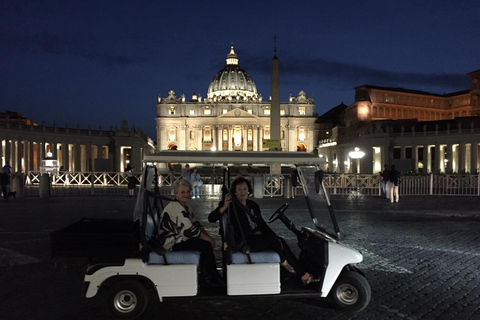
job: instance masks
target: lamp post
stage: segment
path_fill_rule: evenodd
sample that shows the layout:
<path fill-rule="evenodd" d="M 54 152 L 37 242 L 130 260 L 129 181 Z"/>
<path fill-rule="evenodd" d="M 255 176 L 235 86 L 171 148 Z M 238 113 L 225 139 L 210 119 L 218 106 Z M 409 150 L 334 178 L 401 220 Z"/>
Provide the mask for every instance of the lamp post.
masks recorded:
<path fill-rule="evenodd" d="M 349 152 L 349 156 L 351 159 L 355 159 L 356 165 L 351 168 L 356 167 L 355 178 L 355 184 L 357 191 L 357 195 L 359 195 L 360 194 L 358 186 L 358 174 L 360 170 L 359 160 L 366 154 L 357 147 L 356 148 L 355 146 L 354 151 Z"/>
<path fill-rule="evenodd" d="M 357 147 L 356 148 L 355 146 L 354 151 L 349 152 L 349 157 L 356 160 L 356 172 L 354 173 L 359 173 L 360 170 L 359 159 L 364 158 L 362 157 L 366 154 L 362 151 Z"/>

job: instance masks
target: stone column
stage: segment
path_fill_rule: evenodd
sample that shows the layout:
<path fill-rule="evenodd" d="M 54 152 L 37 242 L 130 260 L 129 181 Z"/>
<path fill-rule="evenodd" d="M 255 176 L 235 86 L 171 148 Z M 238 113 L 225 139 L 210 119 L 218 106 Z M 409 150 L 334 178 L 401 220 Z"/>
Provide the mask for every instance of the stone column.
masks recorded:
<path fill-rule="evenodd" d="M 306 140 L 308 145 L 307 146 L 307 152 L 311 153 L 313 151 L 314 145 L 314 127 L 312 126 L 306 126 L 306 130 L 305 134 L 307 135 L 307 139 Z M 373 162 L 373 157 L 372 160 Z"/>
<path fill-rule="evenodd" d="M 80 145 L 77 144 L 77 143 L 73 143 L 75 144 L 72 144 L 72 149 L 71 164 L 72 172 L 76 172 L 80 171 L 80 164 L 81 154 Z M 118 155 L 120 154 L 119 152 Z"/>
<path fill-rule="evenodd" d="M 217 150 L 219 151 L 223 151 L 223 129 L 221 125 L 217 125 L 216 127 L 217 135 Z"/>
<path fill-rule="evenodd" d="M 455 173 L 463 173 L 464 171 L 464 144 L 462 143 L 460 143 L 456 145 L 455 152 L 456 153 L 454 158 L 456 163 Z"/>
<path fill-rule="evenodd" d="M 52 158 L 57 159 L 58 159 L 58 156 L 57 147 L 56 143 L 50 143 L 50 151 L 52 154 Z"/>
<path fill-rule="evenodd" d="M 24 157 L 24 170 L 27 175 L 30 170 L 31 172 L 31 150 L 30 146 L 31 142 L 29 141 L 25 141 L 24 144 L 24 148 L 25 152 Z"/>
<path fill-rule="evenodd" d="M 452 173 L 453 171 L 453 147 L 451 143 L 450 143 L 446 145 L 445 149 L 446 155 L 447 153 L 445 160 L 447 160 L 446 163 L 446 168 L 445 173 Z M 444 162 L 445 164 L 445 161 Z"/>
<path fill-rule="evenodd" d="M 431 168 L 434 173 L 439 173 L 443 170 L 440 170 L 443 168 L 442 163 L 442 162 L 444 158 L 441 154 L 443 149 L 440 144 L 436 144 L 435 147 L 435 168 Z"/>
<path fill-rule="evenodd" d="M 252 150 L 254 151 L 258 151 L 258 125 L 253 125 L 252 128 L 252 140 L 253 138 L 252 145 Z"/>
<path fill-rule="evenodd" d="M 259 147 L 259 151 L 263 151 L 263 126 L 259 126 L 258 133 L 259 137 L 257 138 L 259 138 L 258 143 Z"/>
<path fill-rule="evenodd" d="M 115 149 L 113 153 L 111 153 L 111 150 L 109 150 L 109 154 L 113 154 L 113 170 L 117 172 L 124 171 L 125 169 L 123 166 L 123 155 L 122 155 L 120 146 L 116 145 L 115 144 Z"/>
<path fill-rule="evenodd" d="M 423 148 L 423 173 L 427 173 L 428 171 L 428 145 L 424 145 Z"/>
<path fill-rule="evenodd" d="M 157 149 L 160 150 L 166 149 L 165 141 L 165 137 L 166 133 L 165 130 L 166 126 L 162 125 L 157 127 Z"/>
<path fill-rule="evenodd" d="M 37 142 L 37 149 L 36 156 L 37 164 L 37 168 L 36 170 L 40 171 L 41 161 L 42 160 L 44 159 L 44 150 L 43 152 L 44 143 L 42 142 Z"/>
<path fill-rule="evenodd" d="M 31 141 L 30 144 L 30 170 L 34 171 L 38 171 L 39 170 L 38 165 L 39 165 L 38 158 L 38 143 Z M 35 146 L 37 146 L 37 152 L 35 152 Z M 37 166 L 34 165 L 36 164 Z"/>
<path fill-rule="evenodd" d="M 12 140 L 12 160 L 10 164 L 13 172 L 20 172 L 21 170 L 21 166 L 19 154 L 19 143 L 21 143 L 17 140 Z"/>
<path fill-rule="evenodd" d="M 92 145 L 90 144 L 86 144 L 85 147 L 85 163 L 86 161 L 85 167 L 85 171 L 93 171 L 92 156 Z M 134 151 L 132 146 L 132 159 L 134 156 Z"/>
<path fill-rule="evenodd" d="M 198 125 L 196 126 L 197 130 L 197 135 L 196 139 L 197 143 L 197 150 L 203 150 L 203 146 L 202 127 L 201 125 Z"/>
<path fill-rule="evenodd" d="M 186 150 L 187 148 L 187 127 L 186 125 L 183 125 L 179 126 L 179 135 L 180 139 L 178 148 L 181 150 Z"/>
<path fill-rule="evenodd" d="M 5 164 L 8 161 L 10 164 L 11 166 L 11 161 L 10 157 L 11 153 L 11 143 L 9 139 L 7 139 L 9 138 L 5 139 Z"/>
<path fill-rule="evenodd" d="M 0 139 L 0 165 L 2 168 L 4 164 L 2 162 L 3 153 L 2 142 L 5 140 Z"/>
<path fill-rule="evenodd" d="M 287 151 L 296 151 L 296 131 L 294 126 L 290 124 L 287 128 L 288 142 L 288 146 L 289 150 Z"/>
<path fill-rule="evenodd" d="M 242 129 L 242 149 L 243 151 L 247 151 L 248 149 L 247 150 L 248 141 L 247 130 L 245 126 L 243 126 Z"/>
<path fill-rule="evenodd" d="M 62 143 L 62 159 L 61 166 L 63 166 L 64 171 L 69 171 L 69 147 L 68 143 Z"/>
<path fill-rule="evenodd" d="M 26 146 L 25 145 L 25 141 L 20 141 L 20 139 L 17 143 L 18 151 L 17 155 L 17 160 L 18 172 L 24 172 L 25 168 L 22 168 L 22 157 L 24 160 L 24 164 L 26 160 L 25 158 L 26 150 L 25 151 Z"/>
<path fill-rule="evenodd" d="M 413 146 L 412 144 L 412 158 L 413 166 L 412 170 L 417 170 L 418 166 L 418 146 L 414 144 Z"/>
<path fill-rule="evenodd" d="M 232 151 L 233 150 L 232 145 L 232 127 L 230 124 L 228 127 L 228 151 Z"/>
<path fill-rule="evenodd" d="M 478 142 L 472 142 L 471 147 L 471 173 L 476 174 L 478 171 Z"/>

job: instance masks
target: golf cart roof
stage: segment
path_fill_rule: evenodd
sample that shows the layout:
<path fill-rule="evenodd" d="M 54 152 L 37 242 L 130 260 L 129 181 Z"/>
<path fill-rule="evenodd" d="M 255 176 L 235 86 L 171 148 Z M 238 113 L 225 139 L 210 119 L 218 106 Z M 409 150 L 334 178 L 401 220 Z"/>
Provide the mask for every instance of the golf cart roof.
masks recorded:
<path fill-rule="evenodd" d="M 195 163 L 213 163 L 236 164 L 263 164 L 308 165 L 317 165 L 325 163 L 325 159 L 309 153 L 301 152 L 264 151 L 202 151 L 180 150 L 164 150 L 159 152 L 145 156 L 143 161 L 153 163 L 167 163 L 171 162 L 184 163 L 194 162 Z"/>

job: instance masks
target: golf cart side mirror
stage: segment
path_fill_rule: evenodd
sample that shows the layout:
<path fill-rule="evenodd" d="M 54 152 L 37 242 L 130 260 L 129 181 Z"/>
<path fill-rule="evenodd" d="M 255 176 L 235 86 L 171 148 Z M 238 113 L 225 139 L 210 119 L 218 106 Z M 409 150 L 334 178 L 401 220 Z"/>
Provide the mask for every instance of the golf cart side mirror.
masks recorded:
<path fill-rule="evenodd" d="M 315 172 L 315 187 L 316 193 L 319 193 L 321 184 L 323 179 L 323 173 L 325 173 L 321 170 Z"/>

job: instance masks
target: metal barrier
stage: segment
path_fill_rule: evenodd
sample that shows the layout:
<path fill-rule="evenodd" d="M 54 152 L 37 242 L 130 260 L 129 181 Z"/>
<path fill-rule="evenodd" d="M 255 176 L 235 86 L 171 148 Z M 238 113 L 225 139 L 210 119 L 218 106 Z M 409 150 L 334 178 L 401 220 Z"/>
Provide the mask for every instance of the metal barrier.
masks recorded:
<path fill-rule="evenodd" d="M 52 196 L 79 195 L 127 195 L 127 179 L 124 173 L 114 172 L 58 172 L 51 175 Z M 403 195 L 447 195 L 480 196 L 480 175 L 432 175 L 402 176 L 398 192 Z M 378 174 L 340 174 L 324 173 L 324 181 L 327 191 L 332 195 L 359 195 L 380 196 L 382 187 L 381 180 Z M 284 195 L 284 179 L 291 179 L 290 175 L 275 175 L 263 174 L 264 184 L 263 197 L 280 197 Z M 219 196 L 221 192 L 222 176 L 218 175 L 201 177 L 204 183 L 200 189 L 201 196 Z M 181 173 L 159 173 L 159 185 L 161 194 L 173 195 L 173 186 L 175 182 L 183 178 Z M 37 196 L 41 173 L 36 171 L 32 171 L 26 176 L 25 187 L 25 196 Z M 293 195 L 301 195 L 303 191 L 300 182 L 296 182 L 292 190 Z M 253 175 L 244 175 L 248 179 L 253 182 Z M 135 173 L 136 178 L 140 178 L 141 173 Z"/>

